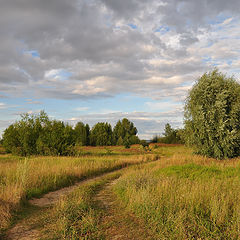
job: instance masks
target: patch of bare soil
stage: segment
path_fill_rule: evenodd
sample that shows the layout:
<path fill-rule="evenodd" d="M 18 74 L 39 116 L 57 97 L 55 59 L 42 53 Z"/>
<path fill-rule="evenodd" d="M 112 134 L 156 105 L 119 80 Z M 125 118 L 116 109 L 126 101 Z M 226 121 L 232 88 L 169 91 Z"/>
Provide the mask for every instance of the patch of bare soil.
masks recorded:
<path fill-rule="evenodd" d="M 104 213 L 100 223 L 100 228 L 105 234 L 106 240 L 153 240 L 154 238 L 146 227 L 143 221 L 139 219 L 135 216 L 124 209 L 119 203 L 115 195 L 112 191 L 112 187 L 116 182 L 118 180 L 114 180 L 114 181 L 110 183 L 96 195 L 95 200 L 99 207 L 103 209 Z"/>
<path fill-rule="evenodd" d="M 34 229 L 31 229 L 31 227 L 23 224 L 24 223 L 17 223 L 13 228 L 9 230 L 7 234 L 6 239 L 13 240 L 11 239 L 26 240 L 35 240 L 39 239 L 39 234 L 38 230 Z"/>

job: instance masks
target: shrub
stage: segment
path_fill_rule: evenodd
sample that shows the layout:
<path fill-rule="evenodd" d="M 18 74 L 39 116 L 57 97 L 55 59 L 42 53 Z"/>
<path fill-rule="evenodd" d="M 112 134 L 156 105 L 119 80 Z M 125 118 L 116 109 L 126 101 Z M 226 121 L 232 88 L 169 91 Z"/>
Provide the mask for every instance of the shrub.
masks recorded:
<path fill-rule="evenodd" d="M 185 123 L 187 142 L 194 145 L 196 148 L 197 153 L 220 159 L 225 158 L 230 158 L 239 156 L 240 152 L 240 86 L 234 78 L 229 77 L 215 70 L 204 74 L 195 84 L 189 93 L 185 107 Z"/>

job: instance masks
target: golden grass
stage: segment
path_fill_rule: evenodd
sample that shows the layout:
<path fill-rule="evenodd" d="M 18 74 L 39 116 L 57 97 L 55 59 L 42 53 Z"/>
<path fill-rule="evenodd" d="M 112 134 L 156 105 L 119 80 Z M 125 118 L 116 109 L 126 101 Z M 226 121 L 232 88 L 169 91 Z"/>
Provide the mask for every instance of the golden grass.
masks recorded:
<path fill-rule="evenodd" d="M 240 158 L 229 160 L 217 160 L 192 154 L 192 150 L 181 145 L 171 146 L 152 144 L 147 151 L 137 145 L 130 151 L 124 152 L 122 147 L 84 148 L 84 154 L 79 157 L 37 157 L 23 158 L 6 154 L 0 155 L 0 231 L 8 227 L 11 220 L 13 211 L 18 210 L 24 200 L 71 184 L 82 179 L 99 175 L 125 166 L 148 161 L 159 160 L 145 165 L 137 165 L 126 171 L 124 175 L 116 186 L 116 191 L 119 197 L 129 210 L 134 212 L 145 220 L 148 226 L 156 235 L 156 239 L 238 239 L 240 226 L 240 210 L 238 193 L 240 189 Z"/>
<path fill-rule="evenodd" d="M 103 177 L 102 177 L 96 181 L 91 181 L 84 185 L 76 189 L 72 193 L 62 197 L 54 207 L 48 217 L 49 224 L 43 229 L 44 235 L 43 239 L 90 239 L 94 240 L 97 239 L 105 239 L 103 236 L 103 232 L 100 231 L 99 224 L 102 213 L 102 209 L 97 206 L 95 201 L 93 197 L 106 183 L 115 179 L 119 177 L 121 173 L 111 173 Z"/>
<path fill-rule="evenodd" d="M 218 161 L 217 160 L 191 154 L 190 150 L 184 149 L 184 147 L 176 147 L 176 153 L 146 167 L 127 171 L 114 188 L 119 198 L 129 210 L 144 219 L 149 228 L 155 233 L 156 239 L 239 239 L 240 229 L 240 168 L 240 158 L 230 160 Z M 158 150 L 170 155 L 168 151 L 172 151 L 171 148 Z"/>
<path fill-rule="evenodd" d="M 12 212 L 20 207 L 21 202 L 34 196 L 39 196 L 44 193 L 58 189 L 65 186 L 68 186 L 81 179 L 88 178 L 99 175 L 103 173 L 112 171 L 135 163 L 142 162 L 143 158 L 140 156 L 123 156 L 119 155 L 115 156 L 94 156 L 72 157 L 39 157 L 21 158 L 11 157 L 11 155 L 0 155 L 0 230 L 7 227 L 10 221 Z"/>

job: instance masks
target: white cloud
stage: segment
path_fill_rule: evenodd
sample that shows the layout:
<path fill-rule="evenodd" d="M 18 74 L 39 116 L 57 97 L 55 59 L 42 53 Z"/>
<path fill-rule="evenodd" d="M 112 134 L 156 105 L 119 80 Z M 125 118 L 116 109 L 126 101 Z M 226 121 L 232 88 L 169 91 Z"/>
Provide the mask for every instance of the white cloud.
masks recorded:
<path fill-rule="evenodd" d="M 8 107 L 7 106 L 5 103 L 1 103 L 0 101 L 0 109 L 4 109 Z"/>
<path fill-rule="evenodd" d="M 80 112 L 89 110 L 89 107 L 78 107 L 73 110 L 77 111 L 81 111 Z"/>
<path fill-rule="evenodd" d="M 221 70 L 239 77 L 240 73 L 239 58 L 240 47 L 239 42 L 240 30 L 239 26 L 240 22 L 239 15 L 240 1 L 236 0 L 223 1 L 215 0 L 192 1 L 174 0 L 162 0 L 136 1 L 120 0 L 81 1 L 53 0 L 44 1 L 24 0 L 17 2 L 2 0 L 0 11 L 0 83 L 1 95 L 7 95 L 13 99 L 20 97 L 35 99 L 48 98 L 65 100 L 74 99 L 81 99 L 97 101 L 97 99 L 110 98 L 119 94 L 130 94 L 148 98 L 161 103 L 167 100 L 173 103 L 169 108 L 174 108 L 177 101 L 182 103 L 194 81 L 206 71 L 210 70 L 217 65 Z M 135 24 L 138 29 L 132 29 L 128 24 Z M 34 100 L 27 102 L 33 104 L 41 104 Z M 31 57 L 34 52 L 40 57 Z M 141 116 L 142 121 L 149 117 Z M 157 104 L 151 108 L 158 109 Z M 7 106 L 0 105 L 1 110 Z M 77 111 L 88 111 L 82 108 Z M 157 33 L 156 29 L 164 29 Z"/>

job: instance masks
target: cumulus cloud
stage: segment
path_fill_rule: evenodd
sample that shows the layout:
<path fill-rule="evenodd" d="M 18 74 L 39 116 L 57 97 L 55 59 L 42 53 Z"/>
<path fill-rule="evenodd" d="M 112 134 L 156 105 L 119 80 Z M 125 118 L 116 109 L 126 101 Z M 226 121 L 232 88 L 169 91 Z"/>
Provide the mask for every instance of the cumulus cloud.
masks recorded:
<path fill-rule="evenodd" d="M 240 21 L 239 14 L 240 2 L 236 0 L 204 0 L 200 1 L 180 0 L 151 0 L 147 1 L 139 0 L 93 0 L 89 1 L 71 0 L 21 0 L 15 1 L 1 0 L 0 17 L 0 98 L 7 96 L 11 98 L 17 97 L 63 99 L 67 100 L 76 99 L 82 100 L 111 98 L 118 94 L 126 93 L 149 98 L 158 101 L 172 100 L 173 105 L 177 102 L 183 102 L 189 89 L 195 80 L 205 72 L 216 66 L 222 70 L 238 77 L 240 72 L 239 59 L 239 25 Z M 29 101 L 29 103 L 36 104 L 41 101 Z"/>

